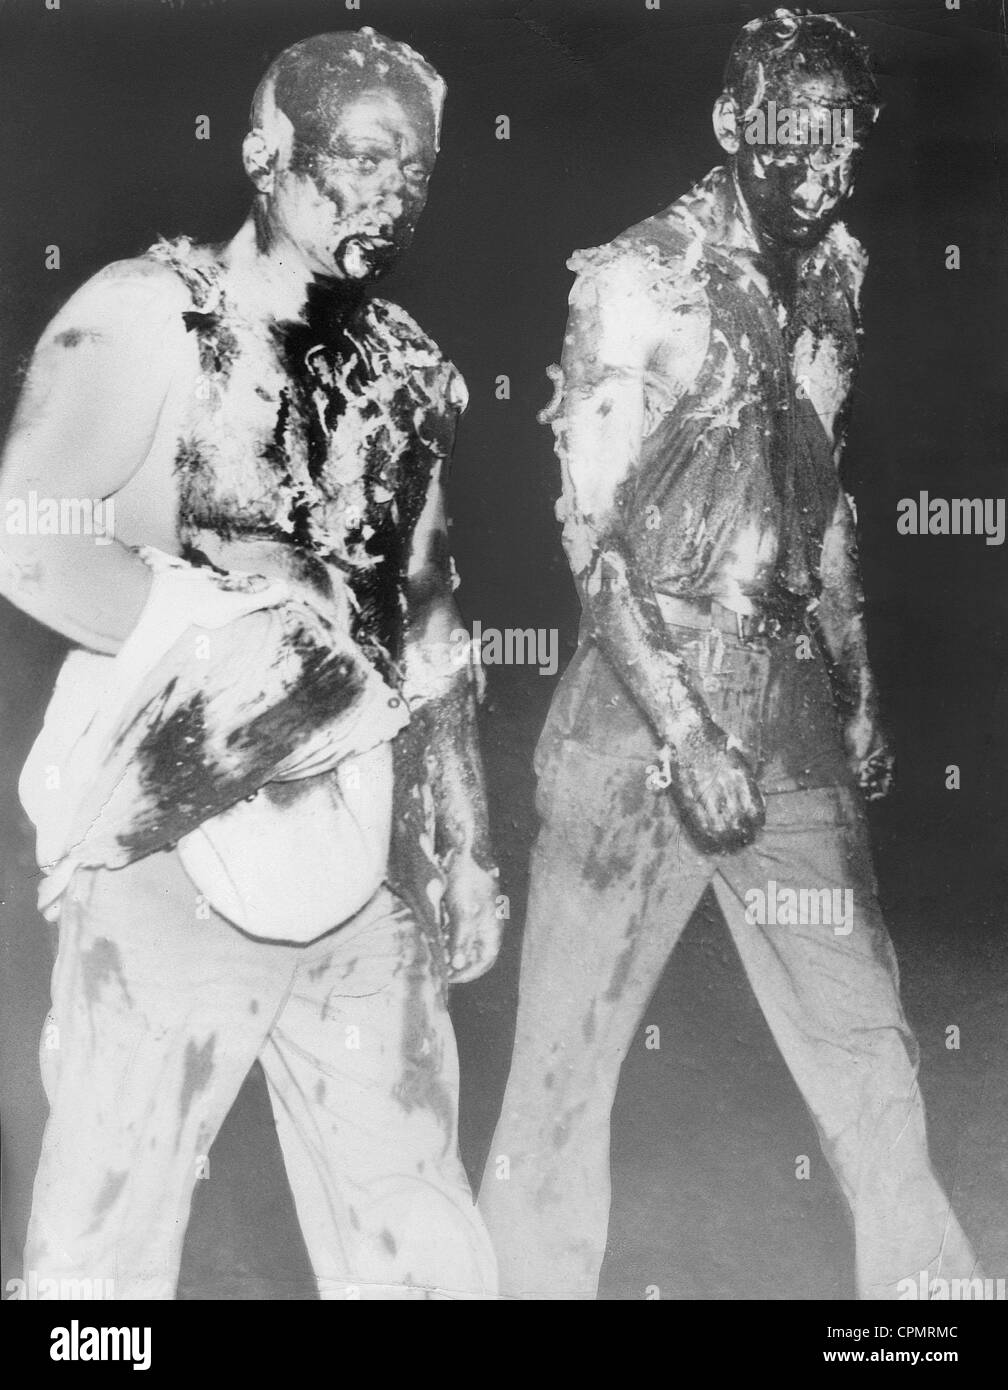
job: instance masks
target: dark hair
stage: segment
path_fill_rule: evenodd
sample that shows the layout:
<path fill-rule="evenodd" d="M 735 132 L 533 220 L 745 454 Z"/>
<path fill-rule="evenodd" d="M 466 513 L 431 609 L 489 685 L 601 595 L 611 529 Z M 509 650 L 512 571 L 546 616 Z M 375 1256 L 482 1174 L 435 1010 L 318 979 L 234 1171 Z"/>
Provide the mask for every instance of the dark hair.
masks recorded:
<path fill-rule="evenodd" d="M 265 95 L 271 90 L 277 107 L 292 121 L 298 143 L 308 147 L 325 145 L 332 123 L 334 109 L 367 91 L 388 86 L 422 119 L 429 120 L 437 133 L 445 87 L 436 70 L 411 47 L 365 28 L 358 30 L 325 33 L 297 42 L 276 57 L 259 84 L 252 102 L 251 122 L 254 127 L 260 123 Z"/>
<path fill-rule="evenodd" d="M 761 103 L 764 88 L 771 97 L 792 74 L 813 76 L 839 74 L 847 81 L 856 108 L 874 116 L 881 106 L 879 92 L 872 72 L 870 52 L 853 31 L 834 16 L 795 9 L 779 8 L 744 25 L 734 42 L 726 66 L 723 89 L 743 111 Z"/>

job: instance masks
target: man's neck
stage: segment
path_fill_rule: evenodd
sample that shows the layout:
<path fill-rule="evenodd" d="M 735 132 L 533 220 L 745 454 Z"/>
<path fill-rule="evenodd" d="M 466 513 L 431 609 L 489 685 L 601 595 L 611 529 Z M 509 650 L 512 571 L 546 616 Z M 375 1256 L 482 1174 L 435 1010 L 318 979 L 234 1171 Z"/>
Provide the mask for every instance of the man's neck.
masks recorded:
<path fill-rule="evenodd" d="M 761 258 L 766 279 L 787 311 L 792 306 L 796 290 L 798 262 L 804 252 L 794 247 L 773 241 L 758 226 L 747 204 L 733 168 L 732 179 L 738 216 L 749 239 Z"/>
<path fill-rule="evenodd" d="M 789 313 L 794 303 L 797 288 L 799 253 L 793 248 L 777 244 L 767 239 L 763 239 L 763 260 L 764 272 L 768 282 L 787 312 Z"/>
<path fill-rule="evenodd" d="M 222 256 L 228 296 L 244 317 L 270 325 L 283 322 L 297 322 L 305 319 L 310 294 L 318 282 L 295 248 L 277 238 L 264 247 L 257 232 L 254 212 L 250 212 L 237 234 L 227 243 Z"/>

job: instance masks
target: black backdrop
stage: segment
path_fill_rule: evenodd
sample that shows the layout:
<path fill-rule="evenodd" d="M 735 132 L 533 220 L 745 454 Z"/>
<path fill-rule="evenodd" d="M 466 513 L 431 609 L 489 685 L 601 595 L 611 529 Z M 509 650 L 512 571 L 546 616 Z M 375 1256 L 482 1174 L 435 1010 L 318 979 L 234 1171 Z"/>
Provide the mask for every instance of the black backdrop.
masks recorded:
<path fill-rule="evenodd" d="M 719 160 L 708 117 L 733 32 L 766 6 L 722 0 L 665 0 L 656 12 L 639 0 L 364 0 L 354 13 L 340 0 L 66 0 L 53 12 L 40 0 L 0 3 L 0 331 L 3 353 L 0 400 L 6 422 L 24 360 L 43 324 L 75 287 L 107 261 L 139 252 L 159 234 L 224 239 L 239 225 L 248 197 L 238 153 L 250 94 L 271 56 L 309 33 L 366 23 L 417 46 L 448 80 L 444 145 L 427 212 L 408 260 L 383 291 L 402 301 L 464 371 L 472 395 L 457 449 L 449 496 L 464 615 L 487 626 L 559 628 L 564 661 L 573 648 L 578 613 L 551 510 L 559 486 L 549 432 L 534 421 L 550 392 L 543 369 L 559 355 L 570 277 L 563 264 L 573 248 L 597 244 L 669 202 Z M 945 944 L 1002 930 L 1006 841 L 1006 550 L 974 538 L 897 536 L 896 501 L 924 489 L 944 497 L 1003 497 L 1006 274 L 998 170 L 1005 146 L 1003 71 L 994 4 L 864 0 L 848 17 L 873 48 L 886 107 L 849 218 L 870 252 L 863 361 L 845 471 L 858 504 L 874 660 L 899 751 L 899 792 L 873 816 L 883 898 L 901 921 L 927 920 Z M 0 740 L 3 778 L 5 1062 L 7 1181 L 16 1243 L 42 1113 L 33 1056 L 45 999 L 49 944 L 30 908 L 32 864 L 12 786 L 62 651 L 61 644 L 5 605 L 0 610 Z M 534 828 L 530 758 L 553 683 L 528 670 L 494 670 L 484 723 L 495 825 L 519 927 L 527 850 Z M 467 1099 L 462 1140 L 471 1168 L 479 1168 L 504 1078 L 515 984 L 516 930 L 499 969 L 456 1002 Z M 962 790 L 945 790 L 945 766 L 961 766 Z M 59 244 L 61 270 L 44 269 L 44 247 Z M 947 244 L 961 246 L 962 269 L 945 269 Z M 194 139 L 196 116 L 210 116 L 211 139 Z M 495 399 L 497 375 L 510 376 L 511 400 Z M 494 138 L 498 115 L 510 117 L 510 141 Z"/>

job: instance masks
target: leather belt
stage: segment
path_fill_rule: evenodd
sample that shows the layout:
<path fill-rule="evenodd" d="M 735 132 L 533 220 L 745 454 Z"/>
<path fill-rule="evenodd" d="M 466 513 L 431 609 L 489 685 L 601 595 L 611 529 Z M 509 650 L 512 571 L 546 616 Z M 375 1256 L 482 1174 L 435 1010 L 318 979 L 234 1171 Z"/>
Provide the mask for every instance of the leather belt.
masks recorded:
<path fill-rule="evenodd" d="M 754 612 L 743 613 L 713 598 L 685 599 L 660 593 L 657 597 L 662 616 L 670 625 L 702 629 L 712 627 L 736 637 L 741 643 L 760 638 L 770 639 L 789 638 L 805 630 L 806 601 L 796 598 L 794 603 L 784 607 L 774 604 L 754 604 Z"/>

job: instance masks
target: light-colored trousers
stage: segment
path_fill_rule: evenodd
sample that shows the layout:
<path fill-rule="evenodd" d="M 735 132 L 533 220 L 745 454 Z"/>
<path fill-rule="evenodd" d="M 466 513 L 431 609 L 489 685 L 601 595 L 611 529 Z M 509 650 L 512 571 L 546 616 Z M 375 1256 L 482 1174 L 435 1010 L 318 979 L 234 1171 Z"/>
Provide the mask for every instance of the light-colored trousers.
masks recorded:
<path fill-rule="evenodd" d="M 714 891 L 761 1009 L 809 1109 L 854 1219 L 857 1289 L 863 1298 L 897 1297 L 901 1277 L 968 1277 L 975 1258 L 929 1163 L 915 1041 L 900 1004 L 895 955 L 878 907 L 865 820 L 856 790 L 845 783 L 824 671 L 796 669 L 792 642 L 766 653 L 719 646 L 717 681 L 699 657 L 694 665 L 719 722 L 760 749 L 767 824 L 752 845 L 738 853 L 708 856 L 693 847 L 667 791 L 653 785 L 659 762 L 625 692 L 591 652 L 560 689 L 538 753 L 540 832 L 533 854 L 521 969 L 516 1039 L 508 1085 L 483 1180 L 479 1202 L 497 1252 L 502 1294 L 521 1297 L 593 1298 L 606 1245 L 610 1197 L 610 1114 L 624 1058 L 671 952 L 709 883 Z M 747 892 L 787 889 L 852 890 L 853 928 L 839 933 L 828 923 L 770 925 L 746 920 Z M 834 783 L 803 788 L 802 780 Z"/>
<path fill-rule="evenodd" d="M 210 1146 L 256 1057 L 263 1065 L 299 1221 L 322 1298 L 484 1297 L 495 1292 L 495 1261 L 457 1152 L 458 1065 L 454 1036 L 430 950 L 412 915 L 387 887 L 341 929 L 303 948 L 248 939 L 206 907 L 173 852 L 155 854 L 121 870 L 78 871 L 63 904 L 49 1018 L 40 1057 L 50 1110 L 36 1182 L 25 1257 L 25 1278 L 110 1281 L 115 1298 L 173 1298 L 194 1185 L 206 1173 Z"/>

